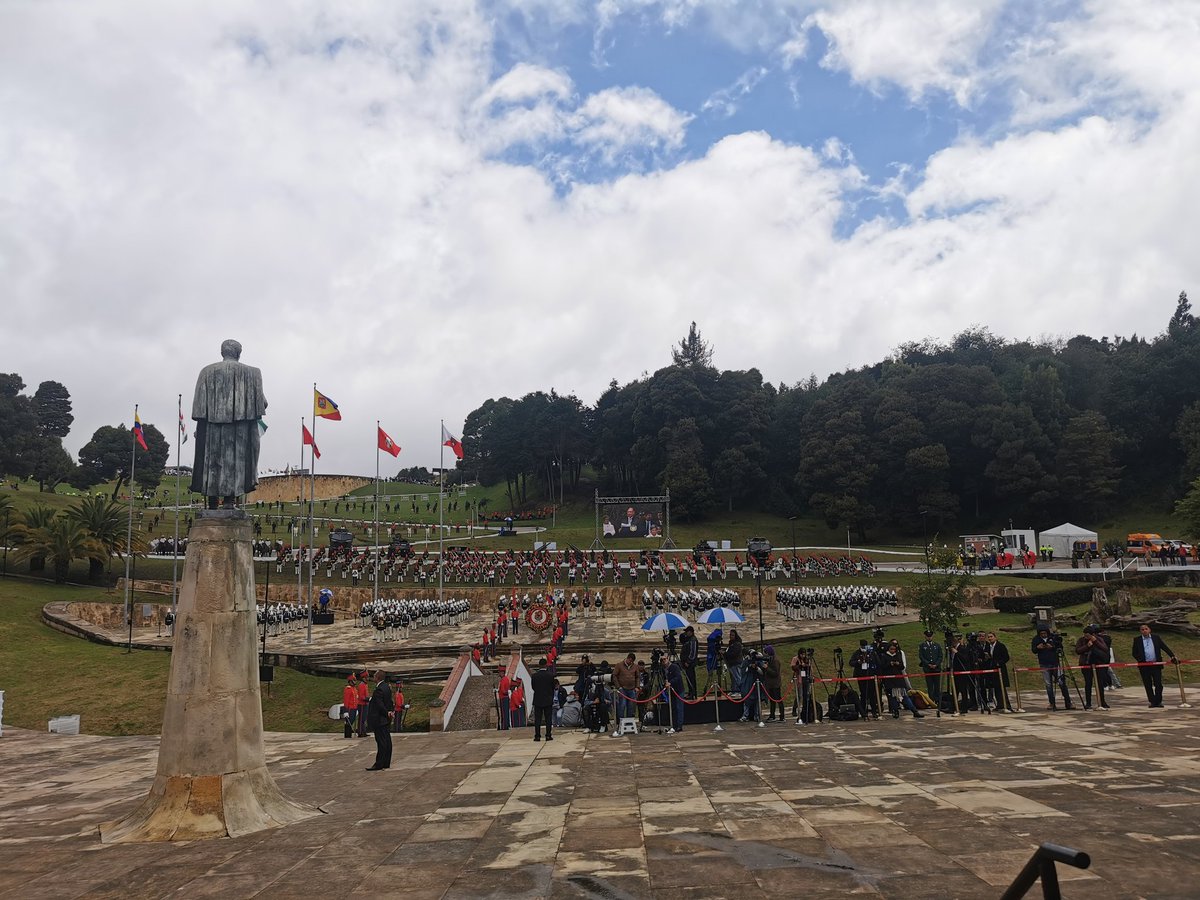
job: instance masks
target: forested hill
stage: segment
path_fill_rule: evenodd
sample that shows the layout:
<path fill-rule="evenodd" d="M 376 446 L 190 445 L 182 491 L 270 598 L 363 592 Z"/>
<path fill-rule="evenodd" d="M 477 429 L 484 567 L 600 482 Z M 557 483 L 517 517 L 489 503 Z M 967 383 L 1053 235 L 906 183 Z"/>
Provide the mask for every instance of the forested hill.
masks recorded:
<path fill-rule="evenodd" d="M 596 467 L 602 491 L 647 495 L 670 488 L 673 518 L 689 519 L 720 509 L 762 508 L 786 515 L 811 514 L 860 533 L 882 524 L 917 530 L 980 522 L 1087 520 L 1136 501 L 1167 509 L 1200 473 L 1200 328 L 1184 293 L 1163 333 L 1151 339 L 1075 337 L 1062 342 L 1008 342 L 981 328 L 963 331 L 946 346 L 930 341 L 902 345 L 891 357 L 874 365 L 788 386 L 765 383 L 759 371 L 718 371 L 696 325 L 672 352 L 674 364 L 623 386 L 614 381 L 593 406 L 553 392 L 487 400 L 466 420 L 462 470 L 488 484 L 507 483 L 515 504 L 558 494 L 560 471 L 568 493 L 578 485 L 584 465 Z"/>

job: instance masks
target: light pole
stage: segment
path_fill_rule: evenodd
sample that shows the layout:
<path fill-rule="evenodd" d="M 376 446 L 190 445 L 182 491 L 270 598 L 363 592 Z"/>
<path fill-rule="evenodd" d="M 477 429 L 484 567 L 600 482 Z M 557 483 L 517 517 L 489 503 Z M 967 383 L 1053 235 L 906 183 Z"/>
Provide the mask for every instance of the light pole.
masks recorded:
<path fill-rule="evenodd" d="M 10 510 L 6 508 L 5 513 L 4 550 L 3 567 L 3 577 L 7 577 L 7 564 L 10 523 Z"/>
<path fill-rule="evenodd" d="M 747 557 L 755 559 L 760 639 L 759 647 L 765 646 L 763 610 L 762 605 L 762 571 L 771 555 L 771 544 L 766 538 L 754 537 L 747 542 Z"/>
<path fill-rule="evenodd" d="M 793 584 L 797 584 L 796 547 L 796 522 L 798 517 L 793 515 L 788 517 L 791 523 L 792 541 L 792 565 L 791 565 Z"/>

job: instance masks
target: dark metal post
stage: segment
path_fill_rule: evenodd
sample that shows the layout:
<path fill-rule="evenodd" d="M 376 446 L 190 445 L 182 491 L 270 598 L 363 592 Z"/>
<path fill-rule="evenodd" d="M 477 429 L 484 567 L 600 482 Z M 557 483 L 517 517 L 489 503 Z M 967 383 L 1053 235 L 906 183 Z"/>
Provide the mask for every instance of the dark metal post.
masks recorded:
<path fill-rule="evenodd" d="M 762 584 L 762 566 L 757 567 L 757 589 L 758 607 L 760 640 L 760 647 L 765 646 L 763 613 L 762 600 L 763 589 Z"/>
<path fill-rule="evenodd" d="M 796 554 L 796 524 L 797 516 L 793 515 L 788 518 L 791 522 L 792 548 L 792 577 L 794 585 L 798 583 L 797 577 Z"/>
<path fill-rule="evenodd" d="M 6 509 L 5 514 L 4 548 L 3 561 L 3 577 L 7 577 L 7 564 L 10 522 L 10 510 Z"/>

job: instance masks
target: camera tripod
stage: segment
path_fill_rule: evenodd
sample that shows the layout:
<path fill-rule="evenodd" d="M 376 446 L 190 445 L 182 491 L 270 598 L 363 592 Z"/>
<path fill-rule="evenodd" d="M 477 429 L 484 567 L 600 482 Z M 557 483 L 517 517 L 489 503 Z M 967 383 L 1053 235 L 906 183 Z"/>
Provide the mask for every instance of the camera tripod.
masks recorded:
<path fill-rule="evenodd" d="M 1060 671 L 1058 677 L 1058 681 L 1067 697 L 1069 704 L 1069 693 L 1066 689 L 1066 682 L 1068 677 L 1079 701 L 1080 707 L 1084 707 L 1085 705 L 1083 694 L 1074 672 L 1070 667 L 1067 660 L 1064 647 L 1060 645 L 1056 648 L 1060 667 Z"/>

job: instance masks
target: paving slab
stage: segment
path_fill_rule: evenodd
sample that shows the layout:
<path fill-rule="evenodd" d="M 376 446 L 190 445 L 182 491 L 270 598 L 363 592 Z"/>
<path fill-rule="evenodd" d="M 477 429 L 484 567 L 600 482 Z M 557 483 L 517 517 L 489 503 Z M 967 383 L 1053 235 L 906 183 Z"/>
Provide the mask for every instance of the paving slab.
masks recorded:
<path fill-rule="evenodd" d="M 727 724 L 725 731 L 613 738 L 565 732 L 551 744 L 532 742 L 525 732 L 396 735 L 393 770 L 367 774 L 374 743 L 326 735 L 266 735 L 267 766 L 288 795 L 325 811 L 318 819 L 240 838 L 175 844 L 100 845 L 97 826 L 137 806 L 153 781 L 157 739 L 45 735 L 7 728 L 0 742 L 0 898 L 317 897 L 354 895 L 424 897 L 717 897 L 804 896 L 996 897 L 1042 840 L 1085 849 L 1095 861 L 1088 871 L 1062 870 L 1064 897 L 1194 896 L 1200 876 L 1200 789 L 1195 741 L 1200 710 L 1149 711 L 1118 696 L 1111 713 L 995 716 L 827 724 L 803 729 Z"/>

